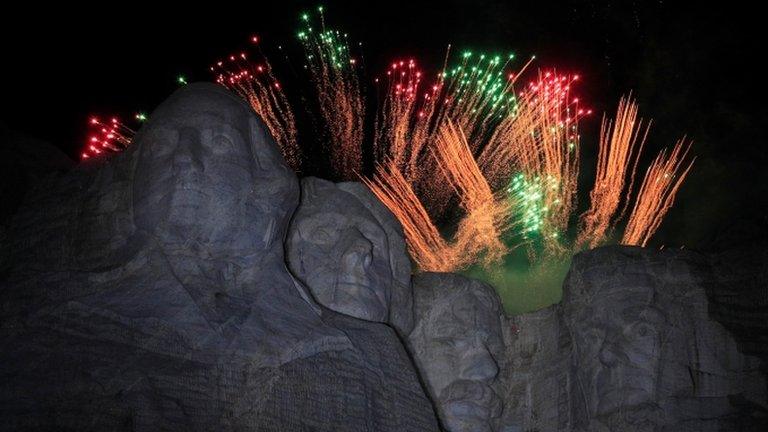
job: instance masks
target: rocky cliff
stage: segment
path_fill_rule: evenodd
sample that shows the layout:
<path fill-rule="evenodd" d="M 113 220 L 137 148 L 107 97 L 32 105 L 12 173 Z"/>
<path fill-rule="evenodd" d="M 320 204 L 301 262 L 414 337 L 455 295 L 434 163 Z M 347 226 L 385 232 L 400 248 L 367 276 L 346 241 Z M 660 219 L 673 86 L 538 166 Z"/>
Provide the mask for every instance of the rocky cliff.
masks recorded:
<path fill-rule="evenodd" d="M 299 181 L 288 168 L 260 119 L 237 98 L 215 85 L 189 85 L 159 106 L 128 150 L 113 159 L 82 164 L 67 173 L 41 179 L 6 216 L 0 256 L 0 430 L 504 431 L 641 431 L 766 430 L 768 417 L 765 377 L 767 249 L 759 245 L 704 254 L 690 251 L 608 247 L 581 253 L 574 258 L 561 303 L 528 315 L 505 317 L 493 287 L 455 274 L 413 273 L 399 223 L 363 185 L 306 178 Z"/>

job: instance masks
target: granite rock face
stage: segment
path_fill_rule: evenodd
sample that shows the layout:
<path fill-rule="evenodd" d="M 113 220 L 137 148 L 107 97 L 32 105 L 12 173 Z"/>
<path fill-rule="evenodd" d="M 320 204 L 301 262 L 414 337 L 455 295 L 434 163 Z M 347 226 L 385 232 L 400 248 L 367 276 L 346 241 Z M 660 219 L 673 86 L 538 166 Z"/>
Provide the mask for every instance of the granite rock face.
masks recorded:
<path fill-rule="evenodd" d="M 766 382 L 758 359 L 741 353 L 734 338 L 724 327 L 709 316 L 705 284 L 711 277 L 712 268 L 705 256 L 681 251 L 657 251 L 628 247 L 609 247 L 578 254 L 565 281 L 563 303 L 538 312 L 513 318 L 505 326 L 507 361 L 501 379 L 506 392 L 504 420 L 511 430 L 660 431 L 760 430 L 766 422 Z"/>
<path fill-rule="evenodd" d="M 425 273 L 412 275 L 401 228 L 393 216 L 363 185 L 308 178 L 298 182 L 260 120 L 238 97 L 215 85 L 189 85 L 159 107 L 128 150 L 107 162 L 85 163 L 66 173 L 66 163 L 46 167 L 57 176 L 34 176 L 36 188 L 23 193 L 25 205 L 3 214 L 0 235 L 0 430 L 79 430 L 437 431 L 665 431 L 768 430 L 766 291 L 768 247 L 715 254 L 609 246 L 576 255 L 565 283 L 562 303 L 534 313 L 504 318 L 496 292 L 486 284 L 454 274 Z"/>
<path fill-rule="evenodd" d="M 53 145 L 45 142 L 8 129 L 0 119 L 0 231 L 12 215 L 16 212 L 23 201 L 26 193 L 35 187 L 37 183 L 49 176 L 56 176 L 74 169 L 75 163 Z"/>
<path fill-rule="evenodd" d="M 2 430 L 350 430 L 437 430 L 436 418 L 415 371 L 394 330 L 385 325 L 343 316 L 316 303 L 306 288 L 287 271 L 283 250 L 289 222 L 299 202 L 299 182 L 284 162 L 266 128 L 246 104 L 219 86 L 200 84 L 183 87 L 158 108 L 127 151 L 104 164 L 82 166 L 59 182 L 40 187 L 15 217 L 0 260 L 0 414 Z"/>
<path fill-rule="evenodd" d="M 335 183 L 311 177 L 301 180 L 301 202 L 293 218 L 286 243 L 286 250 L 289 267 L 293 274 L 305 284 L 319 303 L 337 312 L 365 320 L 392 324 L 403 336 L 413 328 L 411 277 L 411 265 L 406 250 L 401 226 L 385 206 L 361 183 Z"/>
<path fill-rule="evenodd" d="M 413 330 L 408 338 L 408 344 L 416 364 L 436 405 L 442 425 L 449 431 L 492 431 L 502 410 L 502 401 L 499 397 L 496 378 L 499 371 L 498 359 L 503 355 L 503 343 L 501 329 L 501 308 L 499 299 L 493 288 L 481 282 L 458 275 L 446 273 L 422 273 L 414 276 L 415 307 L 417 319 Z"/>

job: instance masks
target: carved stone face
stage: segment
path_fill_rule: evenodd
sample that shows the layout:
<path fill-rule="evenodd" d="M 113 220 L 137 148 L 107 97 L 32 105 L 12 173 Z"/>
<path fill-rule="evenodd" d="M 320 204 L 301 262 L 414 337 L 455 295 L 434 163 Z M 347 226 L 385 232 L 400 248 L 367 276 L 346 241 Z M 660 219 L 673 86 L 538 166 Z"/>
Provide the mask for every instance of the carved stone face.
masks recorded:
<path fill-rule="evenodd" d="M 419 304 L 421 287 L 418 282 L 414 288 L 419 314 L 414 330 L 408 338 L 420 370 L 425 376 L 429 388 L 437 404 L 443 421 L 448 430 L 465 431 L 490 431 L 490 421 L 501 413 L 501 401 L 491 387 L 498 373 L 497 359 L 502 344 L 498 301 L 487 292 L 471 284 L 435 286 L 437 293 L 430 298 L 431 305 Z"/>
<path fill-rule="evenodd" d="M 731 335 L 708 315 L 710 304 L 702 282 L 708 281 L 711 270 L 707 260 L 699 254 L 674 251 L 658 251 L 642 248 L 613 246 L 601 248 L 576 255 L 564 286 L 561 314 L 571 345 L 570 372 L 573 378 L 572 406 L 575 420 L 586 430 L 734 430 L 727 419 L 738 410 L 731 403 L 732 394 L 764 394 L 764 383 L 754 379 L 752 361 L 738 353 Z M 762 387 L 759 393 L 751 393 L 752 383 Z"/>
<path fill-rule="evenodd" d="M 290 184 L 291 177 L 277 172 L 286 169 L 284 163 L 274 162 L 279 156 L 264 126 L 248 108 L 234 96 L 214 86 L 195 85 L 176 94 L 159 108 L 137 138 L 140 145 L 134 177 L 133 195 L 134 221 L 137 227 L 153 235 L 164 248 L 174 252 L 213 258 L 241 257 L 268 249 L 274 241 L 280 241 L 286 220 L 286 201 L 296 198 L 295 184 Z M 253 226 L 255 220 L 268 222 Z"/>
<path fill-rule="evenodd" d="M 333 183 L 315 179 L 306 179 L 302 184 L 302 204 L 293 221 L 289 238 L 288 252 L 291 269 L 310 289 L 320 303 L 338 312 L 370 321 L 386 322 L 389 312 L 390 293 L 395 282 L 390 261 L 390 247 L 386 233 L 366 208 L 352 195 L 337 189 Z"/>
<path fill-rule="evenodd" d="M 588 409 L 593 416 L 609 414 L 621 408 L 637 407 L 655 402 L 657 397 L 657 381 L 659 377 L 659 364 L 662 354 L 662 341 L 668 326 L 665 313 L 650 303 L 651 297 L 646 290 L 627 289 L 602 296 L 595 296 L 590 303 L 573 322 L 573 329 L 578 377 L 584 388 Z"/>

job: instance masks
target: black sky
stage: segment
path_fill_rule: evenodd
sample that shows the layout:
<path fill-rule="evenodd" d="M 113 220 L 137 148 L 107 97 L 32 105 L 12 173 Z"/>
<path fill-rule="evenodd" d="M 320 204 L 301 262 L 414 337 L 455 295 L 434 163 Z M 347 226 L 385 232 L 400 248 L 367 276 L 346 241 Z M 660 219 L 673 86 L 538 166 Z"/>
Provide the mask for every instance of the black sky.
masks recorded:
<path fill-rule="evenodd" d="M 459 49 L 511 50 L 523 56 L 536 54 L 542 65 L 580 72 L 585 78 L 579 92 L 598 114 L 583 124 L 583 146 L 589 162 L 602 112 L 614 110 L 619 96 L 631 90 L 638 99 L 643 114 L 656 122 L 648 145 L 648 156 L 686 134 L 694 140 L 698 161 L 659 237 L 669 244 L 703 245 L 733 222 L 764 219 L 768 184 L 763 80 L 760 14 L 745 5 L 721 3 L 716 7 L 660 1 L 605 1 L 519 2 L 483 0 L 415 4 L 411 2 L 323 2 L 329 22 L 365 44 L 363 52 L 369 79 L 394 56 L 413 56 L 438 67 L 448 43 Z M 154 3 L 98 4 L 88 7 L 18 4 L 19 9 L 5 11 L 2 27 L 2 97 L 0 119 L 8 127 L 51 142 L 74 158 L 85 136 L 84 124 L 89 113 L 149 111 L 176 88 L 175 77 L 181 73 L 193 80 L 208 80 L 207 66 L 215 59 L 245 45 L 248 37 L 256 32 L 268 46 L 283 45 L 289 56 L 300 58 L 295 36 L 299 13 L 317 6 L 319 2 L 254 2 L 244 6 L 189 3 L 171 7 Z"/>

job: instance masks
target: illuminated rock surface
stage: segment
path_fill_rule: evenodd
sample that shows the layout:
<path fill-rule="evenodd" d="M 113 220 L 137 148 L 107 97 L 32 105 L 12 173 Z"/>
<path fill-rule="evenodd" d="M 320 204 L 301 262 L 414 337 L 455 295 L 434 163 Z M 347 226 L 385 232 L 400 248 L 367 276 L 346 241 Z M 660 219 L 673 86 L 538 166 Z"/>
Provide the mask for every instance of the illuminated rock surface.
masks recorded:
<path fill-rule="evenodd" d="M 320 304 L 341 313 L 370 321 L 390 323 L 402 334 L 407 334 L 413 326 L 411 280 L 411 264 L 405 248 L 405 242 L 400 224 L 366 187 L 359 183 L 335 183 L 311 177 L 301 180 L 301 203 L 293 218 L 286 243 L 287 259 L 291 272 L 307 286 Z"/>
<path fill-rule="evenodd" d="M 768 336 L 766 294 L 768 250 L 760 244 L 705 254 L 685 251 L 606 247 L 575 256 L 561 303 L 535 313 L 505 318 L 491 286 L 458 275 L 430 273 L 412 275 L 400 228 L 392 216 L 362 185 L 307 178 L 300 182 L 287 167 L 260 120 L 237 98 L 214 85 L 189 85 L 161 105 L 127 151 L 107 162 L 88 162 L 62 176 L 66 166 L 55 158 L 37 165 L 52 174 L 31 190 L 0 189 L 3 199 L 25 200 L 19 211 L 14 201 L 0 225 L 0 430 L 78 430 L 435 431 L 441 426 L 450 431 L 653 431 L 766 430 L 768 417 L 765 374 Z"/>
<path fill-rule="evenodd" d="M 506 420 L 523 430 L 646 431 L 760 430 L 766 423 L 766 382 L 758 358 L 741 354 L 734 338 L 723 326 L 709 317 L 705 285 L 712 282 L 714 268 L 705 255 L 684 251 L 661 251 L 617 246 L 597 249 L 576 256 L 565 282 L 563 302 L 544 310 L 510 319 L 505 334 L 508 363 L 501 378 L 505 388 Z"/>
<path fill-rule="evenodd" d="M 137 430 L 391 430 L 437 430 L 435 416 L 403 347 L 391 327 L 340 315 L 318 305 L 285 267 L 283 244 L 289 221 L 299 201 L 299 181 L 287 167 L 260 120 L 236 97 L 215 85 L 192 85 L 178 91 L 156 110 L 129 150 L 100 167 L 82 166 L 58 184 L 39 188 L 13 220 L 12 237 L 3 245 L 2 316 L 0 367 L 0 429 Z"/>

